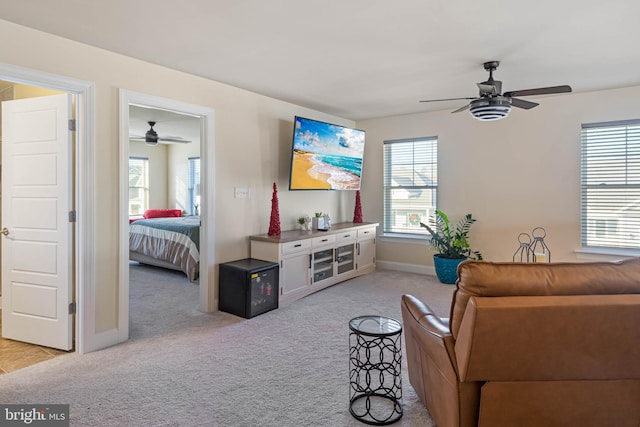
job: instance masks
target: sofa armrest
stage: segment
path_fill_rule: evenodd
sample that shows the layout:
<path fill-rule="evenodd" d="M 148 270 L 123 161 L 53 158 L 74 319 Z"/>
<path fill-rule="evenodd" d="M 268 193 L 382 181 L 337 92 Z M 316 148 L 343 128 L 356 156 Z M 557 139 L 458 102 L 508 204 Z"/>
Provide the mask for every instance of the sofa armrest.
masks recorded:
<path fill-rule="evenodd" d="M 441 319 L 426 305 L 412 295 L 402 295 L 401 304 L 409 379 L 418 396 L 439 426 L 465 426 L 477 424 L 477 410 L 479 399 L 479 385 L 474 383 L 459 384 L 454 348 L 454 341 L 446 320 Z"/>
<path fill-rule="evenodd" d="M 455 357 L 455 344 L 448 325 L 448 319 L 440 319 L 430 307 L 415 297 L 407 294 L 402 296 L 402 312 L 408 353 L 421 353 L 436 364 L 439 370 L 444 370 L 449 381 L 457 382 L 457 365 Z M 419 347 L 413 351 L 414 344 Z M 410 359 L 412 354 L 408 354 Z"/>
<path fill-rule="evenodd" d="M 448 324 L 448 319 L 442 319 L 437 316 L 430 307 L 415 297 L 407 294 L 408 295 L 403 295 L 402 300 L 403 305 L 411 316 L 428 332 L 442 338 L 451 335 Z"/>

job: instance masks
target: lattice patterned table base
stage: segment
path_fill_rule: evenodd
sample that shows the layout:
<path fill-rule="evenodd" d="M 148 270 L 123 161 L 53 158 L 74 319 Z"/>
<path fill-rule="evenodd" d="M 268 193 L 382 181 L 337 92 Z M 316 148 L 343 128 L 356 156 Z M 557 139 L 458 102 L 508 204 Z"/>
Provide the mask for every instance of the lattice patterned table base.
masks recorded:
<path fill-rule="evenodd" d="M 361 316 L 350 321 L 350 413 L 357 419 L 367 424 L 376 425 L 387 425 L 395 422 L 402 417 L 401 352 L 401 324 L 397 320 L 380 316 Z"/>

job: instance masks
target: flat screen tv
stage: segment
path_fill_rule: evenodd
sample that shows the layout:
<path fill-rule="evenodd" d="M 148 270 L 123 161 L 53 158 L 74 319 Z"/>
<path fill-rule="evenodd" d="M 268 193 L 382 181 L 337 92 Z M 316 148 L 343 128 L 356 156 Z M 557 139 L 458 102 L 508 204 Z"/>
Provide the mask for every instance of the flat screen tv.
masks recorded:
<path fill-rule="evenodd" d="M 294 122 L 289 190 L 360 190 L 365 138 L 364 131 L 296 116 Z"/>

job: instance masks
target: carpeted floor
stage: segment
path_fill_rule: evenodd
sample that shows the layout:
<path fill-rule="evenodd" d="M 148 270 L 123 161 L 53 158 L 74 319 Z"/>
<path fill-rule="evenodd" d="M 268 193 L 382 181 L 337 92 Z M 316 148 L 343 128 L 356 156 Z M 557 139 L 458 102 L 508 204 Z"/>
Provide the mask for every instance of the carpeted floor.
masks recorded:
<path fill-rule="evenodd" d="M 348 321 L 353 317 L 366 314 L 380 314 L 400 319 L 400 295 L 410 292 L 425 301 L 441 315 L 447 316 L 454 286 L 440 284 L 435 277 L 381 270 L 331 287 L 284 307 L 250 319 L 245 319 L 221 312 L 206 314 L 198 311 L 198 286 L 188 282 L 182 274 L 151 267 L 132 265 L 130 331 L 129 342 L 86 355 L 68 354 L 33 366 L 0 376 L 0 403 L 70 403 L 72 426 L 356 426 L 364 425 L 349 415 L 349 366 Z M 403 359 L 403 416 L 396 426 L 434 426 L 432 420 L 409 384 Z"/>

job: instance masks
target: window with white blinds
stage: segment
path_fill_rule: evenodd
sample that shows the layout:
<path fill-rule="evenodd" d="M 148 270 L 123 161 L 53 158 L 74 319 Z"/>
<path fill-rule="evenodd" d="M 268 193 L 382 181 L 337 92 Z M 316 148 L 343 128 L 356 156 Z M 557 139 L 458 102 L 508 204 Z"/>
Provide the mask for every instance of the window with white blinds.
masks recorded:
<path fill-rule="evenodd" d="M 582 243 L 583 247 L 633 249 L 640 249 L 640 120 L 589 124 L 582 125 L 581 148 L 581 225 Z"/>
<path fill-rule="evenodd" d="M 130 216 L 137 216 L 142 215 L 148 208 L 149 186 L 149 159 L 146 157 L 133 157 L 129 157 L 129 206 L 128 211 Z"/>
<path fill-rule="evenodd" d="M 437 170 L 437 137 L 433 137 L 384 141 L 384 208 L 383 229 L 385 233 L 426 235 L 427 231 L 420 226 L 420 222 L 427 223 L 429 216 L 433 213 L 437 206 L 438 175 Z"/>
<path fill-rule="evenodd" d="M 200 213 L 201 192 L 200 175 L 200 157 L 190 157 L 188 160 L 188 166 L 189 182 L 188 186 L 189 208 L 187 211 L 192 215 L 199 215 Z"/>

